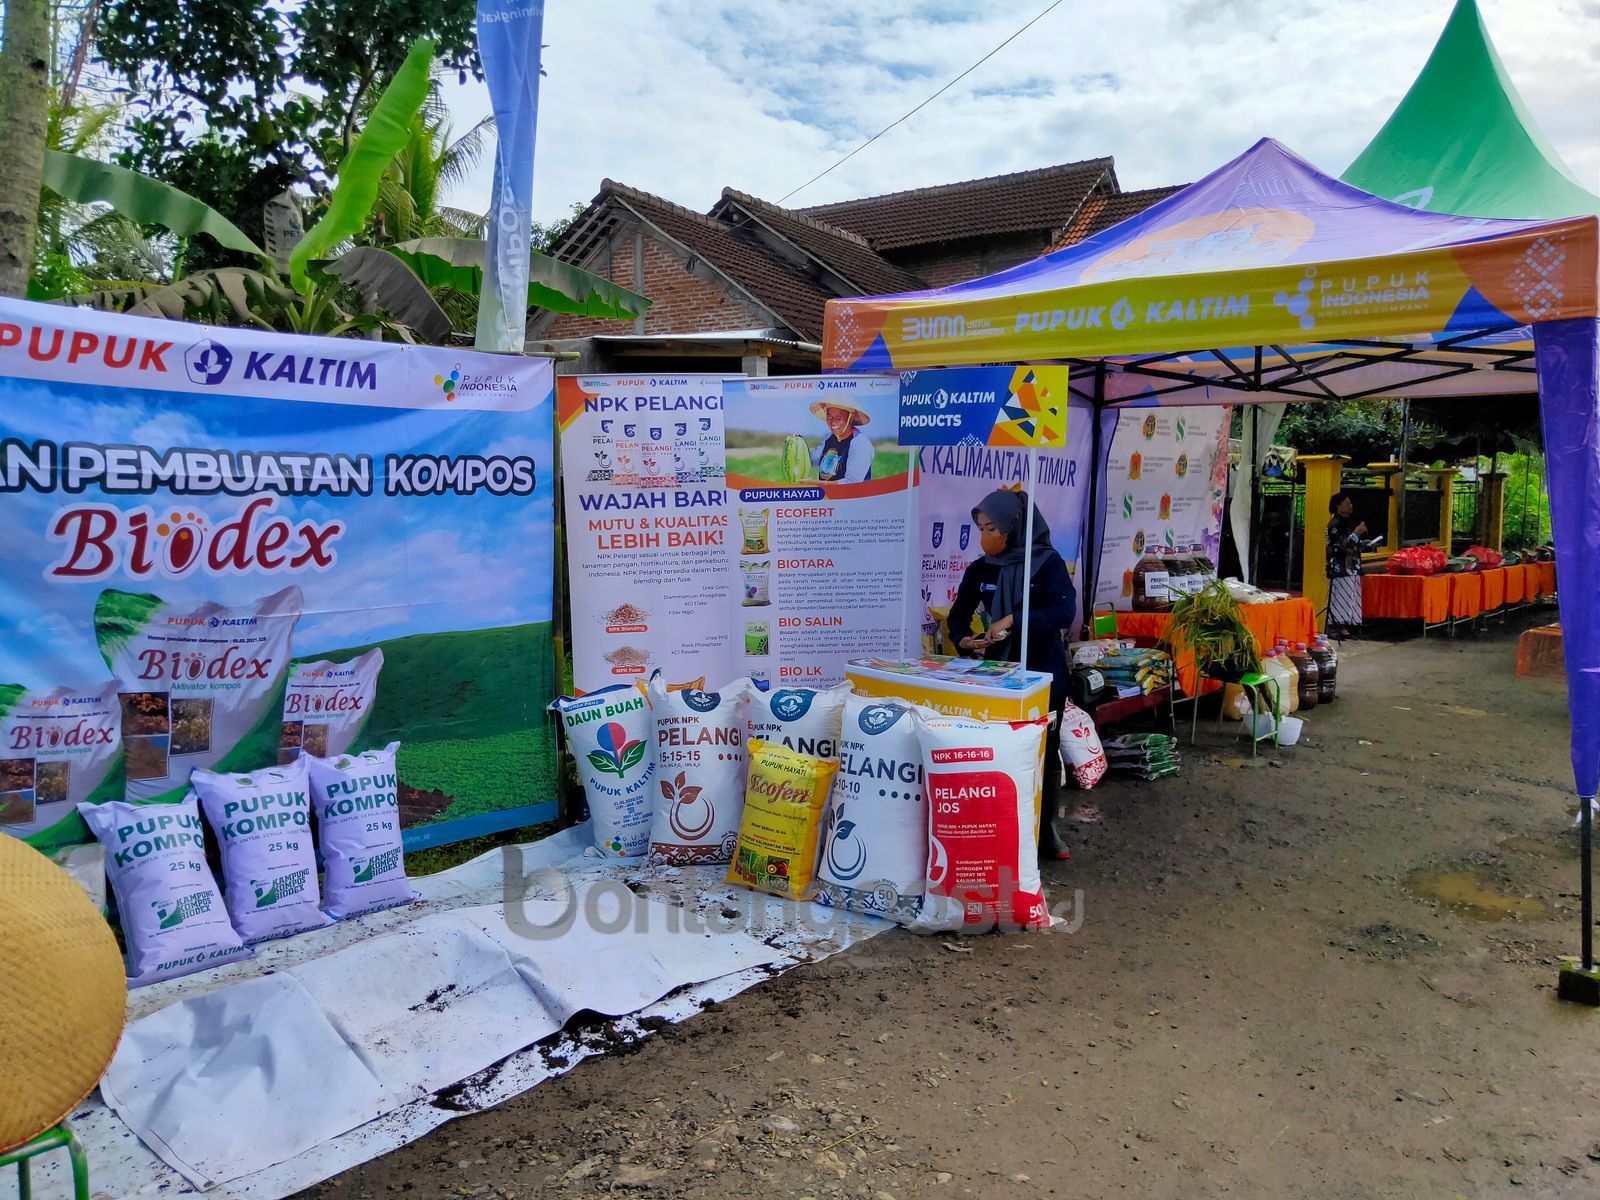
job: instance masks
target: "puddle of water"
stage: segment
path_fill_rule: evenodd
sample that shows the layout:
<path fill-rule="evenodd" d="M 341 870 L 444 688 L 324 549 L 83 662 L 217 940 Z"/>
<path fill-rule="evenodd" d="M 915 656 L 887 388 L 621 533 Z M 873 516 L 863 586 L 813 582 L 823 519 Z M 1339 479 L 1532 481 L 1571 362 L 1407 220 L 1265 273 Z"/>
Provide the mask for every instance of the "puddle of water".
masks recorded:
<path fill-rule="evenodd" d="M 1498 921 L 1509 918 L 1532 919 L 1546 916 L 1548 909 L 1543 902 L 1535 898 L 1512 895 L 1497 890 L 1491 882 L 1474 872 L 1447 872 L 1432 870 L 1417 870 L 1407 874 L 1405 889 L 1417 898 L 1435 900 L 1475 920 Z"/>
<path fill-rule="evenodd" d="M 1514 835 L 1499 840 L 1496 844 L 1498 848 L 1544 858 L 1556 858 L 1567 857 L 1570 852 L 1567 847 L 1555 842 L 1528 835 Z"/>

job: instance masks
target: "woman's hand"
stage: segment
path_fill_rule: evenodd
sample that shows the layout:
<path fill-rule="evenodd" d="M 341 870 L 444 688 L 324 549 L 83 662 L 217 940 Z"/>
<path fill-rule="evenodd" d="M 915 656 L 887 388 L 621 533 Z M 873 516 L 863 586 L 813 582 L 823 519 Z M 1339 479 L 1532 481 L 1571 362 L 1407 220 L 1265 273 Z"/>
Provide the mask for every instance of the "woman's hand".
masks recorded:
<path fill-rule="evenodd" d="M 1367 531 L 1367 526 L 1364 521 L 1357 525 L 1354 531 L 1357 537 L 1364 535 Z"/>
<path fill-rule="evenodd" d="M 975 636 L 968 636 L 959 641 L 959 647 L 964 650 L 980 653 L 986 650 L 989 644 L 986 638 Z"/>
<path fill-rule="evenodd" d="M 990 642 L 1002 640 L 1009 634 L 1014 624 L 1014 619 L 1013 615 L 1007 615 L 994 622 L 988 629 L 988 638 Z"/>

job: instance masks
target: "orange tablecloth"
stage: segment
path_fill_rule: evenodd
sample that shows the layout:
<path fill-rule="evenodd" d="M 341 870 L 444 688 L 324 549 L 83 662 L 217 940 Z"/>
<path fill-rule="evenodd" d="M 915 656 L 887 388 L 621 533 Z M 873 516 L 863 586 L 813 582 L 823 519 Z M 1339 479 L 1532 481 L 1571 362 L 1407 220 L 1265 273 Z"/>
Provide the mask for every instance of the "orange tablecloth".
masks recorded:
<path fill-rule="evenodd" d="M 1556 591 L 1556 565 L 1553 561 L 1531 564 L 1539 576 L 1539 595 L 1554 595 Z"/>
<path fill-rule="evenodd" d="M 1292 642 L 1310 642 L 1316 633 L 1315 612 L 1310 601 L 1297 597 L 1272 603 L 1240 605 L 1245 621 L 1264 649 L 1270 649 L 1280 637 Z M 1118 636 L 1152 642 L 1159 641 L 1170 619 L 1167 613 L 1117 612 Z M 1179 655 L 1176 667 L 1185 695 L 1194 696 L 1197 672 L 1193 653 L 1187 651 Z"/>
<path fill-rule="evenodd" d="M 1482 582 L 1482 611 L 1491 612 L 1500 608 L 1504 601 L 1505 584 L 1507 569 L 1503 567 L 1481 571 L 1478 575 Z"/>
<path fill-rule="evenodd" d="M 1525 585 L 1524 596 L 1526 600 L 1531 602 L 1539 597 L 1542 593 L 1542 574 L 1537 563 L 1526 563 L 1521 565 L 1519 569 L 1523 571 L 1525 576 Z"/>
<path fill-rule="evenodd" d="M 1519 566 L 1503 568 L 1506 582 L 1504 600 L 1505 604 L 1513 604 L 1522 602 L 1525 598 L 1528 579 L 1527 573 L 1523 567 Z M 1535 585 L 1537 584 L 1537 571 L 1534 575 Z"/>
<path fill-rule="evenodd" d="M 1416 576 L 1370 574 L 1363 576 L 1363 615 L 1367 618 L 1422 620 L 1428 624 L 1435 624 L 1447 620 L 1450 614 L 1450 575 Z"/>
<path fill-rule="evenodd" d="M 1484 609 L 1482 575 L 1474 573 L 1458 573 L 1449 575 L 1449 610 L 1451 618 L 1466 619 L 1477 617 Z"/>

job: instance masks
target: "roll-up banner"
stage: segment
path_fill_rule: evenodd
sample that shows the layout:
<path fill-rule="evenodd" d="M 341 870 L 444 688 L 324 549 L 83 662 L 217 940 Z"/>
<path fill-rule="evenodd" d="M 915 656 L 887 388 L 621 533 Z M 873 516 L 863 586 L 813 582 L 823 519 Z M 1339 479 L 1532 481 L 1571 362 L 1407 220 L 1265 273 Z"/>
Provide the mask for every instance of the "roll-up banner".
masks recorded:
<path fill-rule="evenodd" d="M 658 667 L 672 684 L 702 679 L 717 688 L 735 673 L 736 654 L 726 615 L 736 550 L 724 477 L 723 377 L 706 375 L 564 376 L 558 382 L 567 556 L 572 613 L 571 643 L 575 689 L 585 693 L 631 680 L 642 682 Z"/>
<path fill-rule="evenodd" d="M 1108 440 L 1101 497 L 1103 524 L 1098 554 L 1095 600 L 1125 611 L 1132 607 L 1134 566 L 1149 546 L 1166 552 L 1198 543 L 1203 546 L 1214 565 L 1218 560 L 1227 471 L 1227 441 L 1232 409 L 1226 406 L 1172 408 L 1128 408 L 1106 415 L 1107 422 L 1115 421 Z"/>
<path fill-rule="evenodd" d="M 726 386 L 727 484 L 737 561 L 731 617 L 738 671 L 777 686 L 820 686 L 842 683 L 849 658 L 914 651 L 907 634 L 916 610 L 911 540 L 916 502 L 911 454 L 898 440 L 898 380 L 883 376 L 828 376 L 729 380 Z"/>
<path fill-rule="evenodd" d="M 394 805 L 411 847 L 510 828 L 554 816 L 555 749 L 545 709 L 556 688 L 551 636 L 554 521 L 551 364 L 447 349 L 209 327 L 0 300 L 0 828 L 47 849 L 89 839 L 74 805 L 111 799 L 158 802 L 182 797 L 194 767 L 247 773 L 305 753 L 328 756 L 399 741 Z"/>

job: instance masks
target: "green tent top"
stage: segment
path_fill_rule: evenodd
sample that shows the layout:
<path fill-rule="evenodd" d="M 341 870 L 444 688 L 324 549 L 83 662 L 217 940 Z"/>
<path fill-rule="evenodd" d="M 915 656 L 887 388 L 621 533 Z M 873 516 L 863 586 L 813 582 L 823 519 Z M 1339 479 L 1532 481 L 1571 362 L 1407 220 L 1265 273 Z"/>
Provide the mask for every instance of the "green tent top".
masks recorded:
<path fill-rule="evenodd" d="M 1475 0 L 1459 0 L 1421 73 L 1381 130 L 1344 173 L 1343 181 L 1379 196 L 1421 209 L 1462 216 L 1553 219 L 1600 213 L 1600 198 L 1580 184 L 1544 135 L 1518 93 L 1490 39 Z"/>

